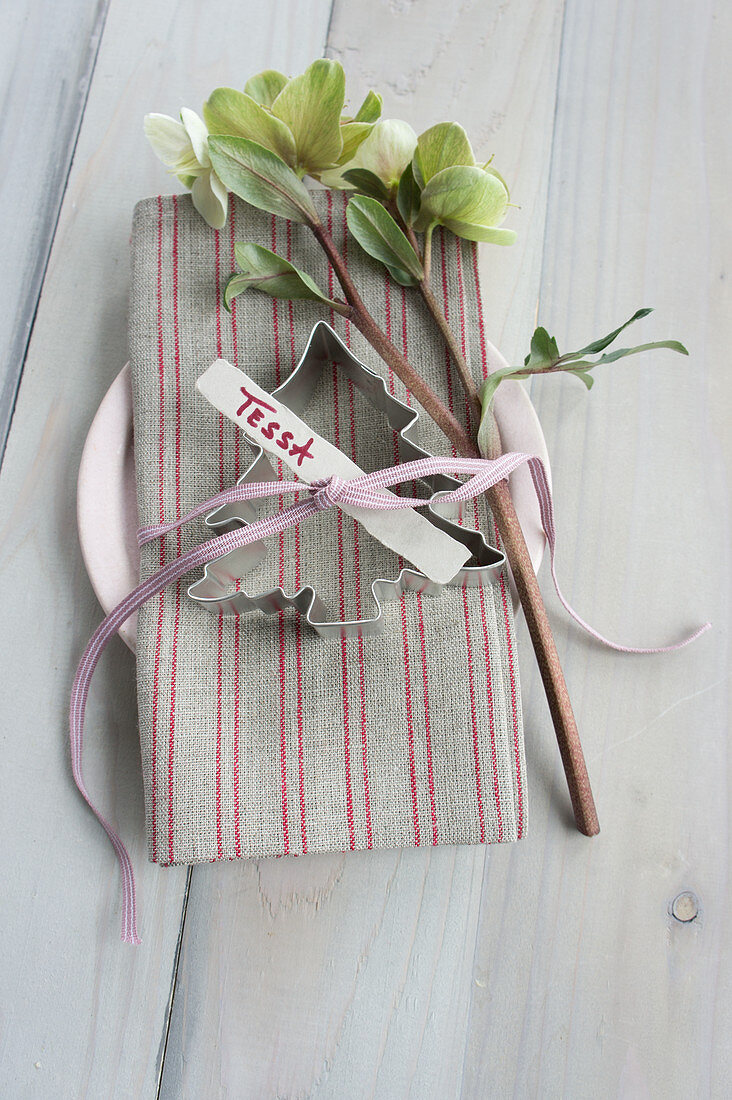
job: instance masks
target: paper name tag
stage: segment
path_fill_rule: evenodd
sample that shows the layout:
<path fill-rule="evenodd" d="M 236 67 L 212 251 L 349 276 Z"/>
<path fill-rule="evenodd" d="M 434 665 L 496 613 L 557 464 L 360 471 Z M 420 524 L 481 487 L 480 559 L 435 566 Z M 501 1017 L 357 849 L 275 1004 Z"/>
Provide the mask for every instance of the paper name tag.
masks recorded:
<path fill-rule="evenodd" d="M 240 427 L 254 444 L 283 461 L 300 479 L 309 484 L 336 475 L 345 479 L 357 477 L 365 472 L 333 444 L 317 434 L 301 419 L 274 396 L 265 391 L 243 372 L 225 360 L 219 359 L 198 379 L 197 388 L 217 410 Z M 470 557 L 470 549 L 436 527 L 415 509 L 382 511 L 343 505 L 342 510 L 360 522 L 369 533 L 433 581 L 444 584 L 451 581 Z"/>

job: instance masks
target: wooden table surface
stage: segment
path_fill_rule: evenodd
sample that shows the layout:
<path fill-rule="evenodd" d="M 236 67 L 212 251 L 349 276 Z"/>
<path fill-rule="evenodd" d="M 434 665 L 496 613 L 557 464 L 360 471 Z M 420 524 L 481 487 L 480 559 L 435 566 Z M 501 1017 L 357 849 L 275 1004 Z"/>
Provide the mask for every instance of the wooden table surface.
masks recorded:
<path fill-rule="evenodd" d="M 730 376 L 729 353 L 730 5 L 717 0 L 372 0 L 208 1 L 24 0 L 0 11 L 3 96 L 1 378 L 2 652 L 2 1020 L 0 1095 L 10 1098 L 415 1097 L 728 1097 L 732 1091 L 728 705 Z M 297 73 L 323 52 L 344 62 L 353 101 L 372 85 L 384 93 L 385 115 L 404 117 L 418 129 L 445 117 L 460 120 L 512 183 L 518 244 L 482 257 L 489 334 L 513 363 L 525 354 L 537 315 L 564 348 L 581 345 L 648 304 L 657 308 L 637 337 L 683 339 L 691 358 L 662 353 L 604 369 L 591 394 L 569 377 L 548 378 L 530 387 L 552 458 L 560 538 L 559 571 L 569 599 L 598 629 L 637 645 L 663 643 L 710 617 L 715 629 L 688 649 L 665 656 L 631 657 L 605 651 L 571 625 L 542 577 L 581 731 L 603 832 L 591 841 L 575 832 L 560 760 L 525 628 L 519 628 L 530 802 L 529 835 L 516 845 L 336 855 L 163 870 L 146 863 L 133 659 L 116 640 L 97 674 L 88 713 L 87 777 L 132 848 L 142 904 L 141 948 L 119 942 L 119 874 L 107 840 L 76 792 L 70 772 L 65 711 L 75 664 L 100 614 L 80 558 L 75 525 L 75 482 L 81 448 L 95 408 L 125 359 L 129 231 L 134 201 L 171 186 L 141 134 L 143 113 L 200 106 L 208 91 L 270 66 Z"/>

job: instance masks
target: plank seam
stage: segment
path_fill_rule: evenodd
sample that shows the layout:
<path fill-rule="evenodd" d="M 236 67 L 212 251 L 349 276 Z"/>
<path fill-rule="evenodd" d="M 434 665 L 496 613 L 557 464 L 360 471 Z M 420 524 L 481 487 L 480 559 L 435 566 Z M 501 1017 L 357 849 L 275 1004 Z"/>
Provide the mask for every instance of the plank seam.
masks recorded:
<path fill-rule="evenodd" d="M 15 376 L 12 367 L 13 355 L 10 360 L 11 368 L 3 384 L 3 397 L 8 396 L 8 405 L 5 424 L 0 424 L 0 471 L 2 467 L 11 430 L 20 389 L 50 260 L 67 191 L 68 185 L 103 37 L 111 0 L 100 0 L 98 14 L 89 39 L 89 60 L 83 78 L 85 86 L 80 102 L 75 128 L 72 132 L 67 164 L 57 200 L 55 214 L 47 241 L 36 260 L 32 284 L 29 296 L 31 300 L 35 298 L 25 338 L 19 332 L 10 340 L 10 348 L 19 343 Z"/>

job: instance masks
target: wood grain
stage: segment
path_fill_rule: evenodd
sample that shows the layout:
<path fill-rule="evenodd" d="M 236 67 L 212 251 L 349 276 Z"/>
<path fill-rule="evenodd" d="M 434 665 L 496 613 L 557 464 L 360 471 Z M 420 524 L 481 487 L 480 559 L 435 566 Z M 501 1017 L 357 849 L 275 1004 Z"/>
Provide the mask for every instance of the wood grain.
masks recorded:
<path fill-rule="evenodd" d="M 8 598 L 3 622 L 0 700 L 4 741 L 4 792 L 0 807 L 3 848 L 4 909 L 2 955 L 4 1016 L 0 1066 L 0 1095 L 12 1097 L 150 1097 L 156 1094 L 164 1049 L 187 876 L 185 868 L 162 871 L 146 863 L 133 659 L 116 641 L 98 670 L 87 714 L 86 778 L 129 844 L 138 877 L 143 945 L 136 950 L 119 943 L 119 877 L 111 847 L 73 786 L 68 755 L 67 704 L 74 667 L 101 614 L 81 563 L 75 528 L 75 478 L 84 437 L 98 402 L 126 359 L 129 232 L 134 202 L 170 185 L 142 135 L 142 115 L 150 109 L 175 114 L 182 103 L 199 107 L 211 87 L 268 62 L 303 61 L 323 50 L 328 6 L 302 3 L 294 17 L 288 4 L 274 3 L 254 22 L 249 11 L 223 2 L 150 5 L 122 0 L 111 5 L 41 298 L 0 481 L 0 579 Z"/>
<path fill-rule="evenodd" d="M 584 3 L 578 0 L 372 2 L 278 0 L 265 6 L 112 0 L 48 265 L 0 481 L 0 577 L 6 594 L 0 696 L 3 736 L 3 1001 L 0 1094 L 15 1097 L 458 1097 L 726 1097 L 732 1071 L 729 840 L 729 481 L 732 390 L 725 366 L 729 339 L 728 126 L 730 10 L 718 0 Z M 485 249 L 482 263 L 489 335 L 513 362 L 524 354 L 537 312 L 565 349 L 609 329 L 643 304 L 657 307 L 638 338 L 680 337 L 691 349 L 688 361 L 666 353 L 605 368 L 591 395 L 571 379 L 549 378 L 531 390 L 549 442 L 556 491 L 560 573 L 568 597 L 597 628 L 631 644 L 663 643 L 710 617 L 716 630 L 680 654 L 636 658 L 605 652 L 570 626 L 544 582 L 604 829 L 591 841 L 575 832 L 560 762 L 527 636 L 519 630 L 530 795 L 527 837 L 518 845 L 327 856 L 163 870 L 145 864 L 132 660 L 118 643 L 100 666 L 88 712 L 90 789 L 112 793 L 110 810 L 131 846 L 140 882 L 143 946 L 135 951 L 118 943 L 119 881 L 109 845 L 72 786 L 66 746 L 66 704 L 75 662 L 99 614 L 76 547 L 73 482 L 85 433 L 99 399 L 125 359 L 129 228 L 133 202 L 168 183 L 140 135 L 142 113 L 198 106 L 210 88 L 271 64 L 294 72 L 325 49 L 345 62 L 353 101 L 371 85 L 385 92 L 386 110 L 420 128 L 440 118 L 458 117 L 511 181 L 519 243 L 510 250 Z M 49 16 L 69 71 L 87 71 L 94 8 L 67 2 Z M 29 87 L 28 64 L 54 69 L 53 43 L 39 32 L 23 38 L 12 86 Z M 49 237 L 27 223 L 18 254 L 25 271 L 43 271 Z M 64 137 L 43 136 L 42 151 L 69 165 L 75 131 L 69 92 Z M 53 225 L 60 191 L 49 186 L 37 226 Z M 18 280 L 18 325 L 34 302 L 31 282 Z M 5 187 L 33 190 L 15 157 Z"/>
<path fill-rule="evenodd" d="M 536 381 L 533 391 L 553 462 L 560 546 L 559 571 L 573 604 L 599 629 L 633 645 L 663 644 L 709 617 L 716 628 L 687 650 L 658 657 L 612 655 L 581 636 L 558 611 L 554 618 L 604 831 L 589 844 L 567 829 L 563 777 L 546 735 L 537 674 L 522 664 L 532 816 L 526 847 L 491 851 L 484 887 L 464 1091 L 467 1096 L 724 1096 L 729 1092 L 730 1003 L 728 835 L 728 493 L 722 449 L 729 455 L 730 387 L 719 385 L 720 359 L 710 353 L 730 314 L 724 277 L 723 159 L 728 150 L 722 41 L 729 41 L 729 15 L 719 6 L 664 3 L 588 5 L 572 1 L 566 11 L 539 315 L 565 349 L 580 345 L 649 304 L 657 310 L 636 333 L 643 340 L 673 336 L 689 344 L 690 360 L 665 352 L 615 365 L 599 375 L 591 395 L 568 377 Z M 671 915 L 674 897 L 693 890 L 701 906 L 697 919 L 682 924 Z"/>
<path fill-rule="evenodd" d="M 35 0 L 24 4 L 4 4 L 0 16 L 0 100 L 3 104 L 3 123 L 0 134 L 0 239 L 3 243 L 3 270 L 0 312 L 0 455 L 4 447 L 38 300 L 105 19 L 108 0 L 74 0 L 52 5 Z"/>

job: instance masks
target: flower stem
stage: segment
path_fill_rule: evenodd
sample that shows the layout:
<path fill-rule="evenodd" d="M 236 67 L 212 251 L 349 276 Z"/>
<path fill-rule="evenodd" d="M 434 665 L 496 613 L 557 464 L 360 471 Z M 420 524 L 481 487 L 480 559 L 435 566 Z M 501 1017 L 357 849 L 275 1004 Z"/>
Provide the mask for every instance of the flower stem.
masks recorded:
<path fill-rule="evenodd" d="M 576 824 L 579 831 L 588 836 L 597 835 L 600 830 L 598 818 L 577 725 L 549 619 L 520 523 L 506 480 L 491 488 L 486 495 L 501 536 L 530 634 L 553 722 L 567 781 Z M 491 411 L 492 425 L 489 435 L 492 444 L 491 451 L 486 457 L 497 458 L 502 452 L 499 430 Z"/>
<path fill-rule="evenodd" d="M 326 228 L 321 223 L 311 223 L 311 229 L 323 248 L 338 278 L 351 311 L 349 318 L 410 391 L 415 398 L 461 453 L 477 457 L 478 453 L 476 446 L 457 419 L 382 331 L 368 311 L 353 282 L 343 260 Z"/>
<path fill-rule="evenodd" d="M 423 257 L 422 257 L 424 276 L 424 284 L 429 284 L 431 269 L 432 236 L 434 228 L 434 225 L 429 225 L 426 230 L 424 236 Z"/>
<path fill-rule="evenodd" d="M 419 285 L 419 290 L 448 347 L 451 357 L 470 405 L 476 423 L 480 423 L 481 413 L 481 404 L 478 390 L 469 367 L 462 353 L 456 337 L 437 301 L 426 278 Z"/>
<path fill-rule="evenodd" d="M 501 481 L 486 494 L 499 529 L 526 619 L 544 686 L 566 775 L 577 828 L 590 837 L 599 833 L 599 824 L 578 731 L 549 620 L 507 481 Z M 310 225 L 337 275 L 351 310 L 350 319 L 438 425 L 461 455 L 474 457 L 480 454 L 476 444 L 431 388 L 416 372 L 383 332 L 366 308 L 328 231 L 319 222 Z M 419 290 L 447 345 L 471 406 L 479 414 L 480 403 L 476 386 L 465 358 L 429 285 L 427 275 Z M 484 457 L 496 458 L 501 452 L 500 436 L 494 422 L 492 437 L 494 453 Z M 429 246 L 426 239 L 424 268 L 427 274 L 429 265 Z"/>
<path fill-rule="evenodd" d="M 500 532 L 531 638 L 548 702 L 565 771 L 576 823 L 580 832 L 591 837 L 599 832 L 599 823 L 577 725 L 550 623 L 519 520 L 508 487 L 505 481 L 493 487 L 486 495 Z M 419 288 L 426 305 L 444 337 L 467 398 L 479 421 L 482 412 L 477 386 L 457 340 L 437 300 L 425 280 Z M 484 457 L 496 459 L 503 451 L 498 425 L 491 410 L 488 437 L 490 441 L 489 452 Z"/>

